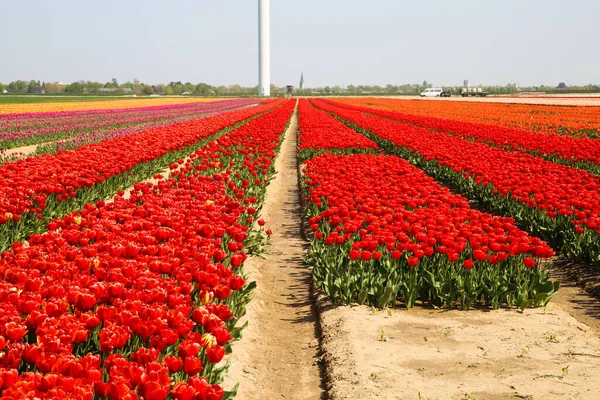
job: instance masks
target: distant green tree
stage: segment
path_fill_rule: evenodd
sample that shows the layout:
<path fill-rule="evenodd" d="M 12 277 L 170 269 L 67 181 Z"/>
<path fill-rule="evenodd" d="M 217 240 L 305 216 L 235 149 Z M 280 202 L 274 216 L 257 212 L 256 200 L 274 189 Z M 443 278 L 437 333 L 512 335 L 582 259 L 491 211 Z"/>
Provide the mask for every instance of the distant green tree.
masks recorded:
<path fill-rule="evenodd" d="M 224 95 L 229 93 L 229 89 L 227 86 L 223 86 L 223 85 L 216 88 L 214 88 L 215 94 L 220 95 Z"/>
<path fill-rule="evenodd" d="M 144 85 L 142 91 L 142 93 L 146 95 L 150 95 L 154 94 L 154 88 L 150 85 Z"/>
<path fill-rule="evenodd" d="M 174 94 L 173 87 L 171 86 L 166 86 L 165 89 L 165 95 L 170 96 Z"/>
<path fill-rule="evenodd" d="M 278 94 L 280 92 L 281 88 L 277 86 L 276 85 L 271 83 L 270 86 L 270 90 L 271 94 Z"/>
<path fill-rule="evenodd" d="M 143 92 L 144 86 L 139 80 L 140 79 L 134 79 L 134 81 L 131 88 L 132 88 L 132 92 L 138 94 Z"/>
<path fill-rule="evenodd" d="M 103 87 L 103 84 L 99 82 L 95 82 L 89 81 L 85 84 L 90 92 L 97 92 L 98 90 L 99 89 Z"/>
<path fill-rule="evenodd" d="M 5 87 L 1 82 L 0 84 L 0 94 L 3 94 L 5 89 Z"/>
<path fill-rule="evenodd" d="M 173 94 L 176 95 L 181 95 L 183 92 L 184 86 L 180 83 L 176 83 L 173 87 Z"/>
<path fill-rule="evenodd" d="M 196 85 L 192 84 L 194 83 L 186 82 L 183 86 L 183 92 L 185 92 L 194 93 L 196 90 Z"/>
<path fill-rule="evenodd" d="M 41 88 L 39 82 L 35 81 L 36 80 L 31 80 L 28 85 L 27 92 L 30 93 L 36 93 L 40 92 Z"/>
<path fill-rule="evenodd" d="M 72 94 L 79 94 L 83 93 L 83 87 L 81 83 L 77 82 L 73 82 L 65 88 L 65 93 Z"/>
<path fill-rule="evenodd" d="M 397 92 L 397 88 L 393 85 L 389 84 L 387 84 L 384 90 L 386 94 L 393 94 Z"/>
<path fill-rule="evenodd" d="M 27 92 L 27 82 L 21 80 L 17 80 L 9 83 L 7 88 L 10 93 L 13 94 L 22 94 Z"/>
<path fill-rule="evenodd" d="M 155 91 L 155 93 L 160 94 L 165 94 L 165 85 L 163 84 L 159 84 L 154 87 Z"/>
<path fill-rule="evenodd" d="M 208 95 L 212 93 L 212 87 L 209 85 L 205 83 L 200 83 L 191 91 L 193 92 L 197 95 Z"/>

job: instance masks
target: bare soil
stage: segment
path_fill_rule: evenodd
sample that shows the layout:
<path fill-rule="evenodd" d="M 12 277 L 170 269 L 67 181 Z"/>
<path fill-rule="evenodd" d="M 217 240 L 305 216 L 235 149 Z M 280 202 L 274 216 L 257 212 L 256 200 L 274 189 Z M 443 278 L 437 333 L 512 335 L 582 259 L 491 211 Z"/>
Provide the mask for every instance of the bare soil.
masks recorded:
<path fill-rule="evenodd" d="M 309 268 L 303 264 L 306 243 L 302 240 L 297 171 L 296 143 L 297 127 L 296 113 L 287 132 L 275 164 L 277 175 L 268 187 L 266 199 L 261 214 L 273 231 L 267 259 L 249 257 L 243 268 L 258 285 L 243 321 L 249 321 L 249 326 L 243 333 L 242 340 L 234 344 L 230 370 L 225 379 L 224 387 L 228 389 L 240 383 L 237 399 L 318 399 L 324 396 L 321 381 L 319 358 L 318 321 L 313 309 L 311 294 L 311 276 Z"/>
<path fill-rule="evenodd" d="M 591 328 L 579 322 L 556 303 L 551 303 L 547 308 L 530 309 L 522 313 L 512 310 L 481 311 L 438 310 L 418 307 L 413 309 L 375 312 L 364 306 L 331 308 L 327 306 L 322 313 L 323 344 L 331 399 L 597 399 L 600 389 L 600 340 Z"/>
<path fill-rule="evenodd" d="M 3 155 L 6 156 L 14 155 L 20 158 L 22 158 L 34 153 L 39 144 L 34 144 L 36 145 L 32 145 L 15 148 L 4 150 Z"/>

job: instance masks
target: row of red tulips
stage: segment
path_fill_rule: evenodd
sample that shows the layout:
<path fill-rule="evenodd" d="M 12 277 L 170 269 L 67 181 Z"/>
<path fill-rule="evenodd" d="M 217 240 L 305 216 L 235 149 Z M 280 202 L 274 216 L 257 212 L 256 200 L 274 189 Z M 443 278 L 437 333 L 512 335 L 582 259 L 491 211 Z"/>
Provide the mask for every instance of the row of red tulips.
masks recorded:
<path fill-rule="evenodd" d="M 0 166 L 0 251 L 6 249 L 12 242 L 21 240 L 31 233 L 40 231 L 50 219 L 62 216 L 73 210 L 79 209 L 87 202 L 93 202 L 113 195 L 118 191 L 161 171 L 178 158 L 182 158 L 234 126 L 280 105 L 282 101 L 272 101 L 265 105 L 208 118 L 145 131 L 103 142 L 84 146 L 73 151 L 31 158 Z"/>
<path fill-rule="evenodd" d="M 402 297 L 407 307 L 412 307 L 417 299 L 439 306 L 453 307 L 458 300 L 464 309 L 478 303 L 496 308 L 505 305 L 521 307 L 545 305 L 559 286 L 550 281 L 547 272 L 537 266 L 536 258 L 545 258 L 554 254 L 553 250 L 541 240 L 518 229 L 512 219 L 492 216 L 470 208 L 466 198 L 453 194 L 406 161 L 395 156 L 373 155 L 323 155 L 306 162 L 306 172 L 309 204 L 307 210 L 315 235 L 308 258 L 312 266 L 315 279 L 323 290 L 335 301 L 368 303 L 383 307 L 395 304 L 398 297 Z"/>
<path fill-rule="evenodd" d="M 465 309 L 478 302 L 496 307 L 506 304 L 522 307 L 546 304 L 559 285 L 551 282 L 543 268 L 537 266 L 536 258 L 547 258 L 555 253 L 545 242 L 518 229 L 512 219 L 494 216 L 471 209 L 466 198 L 452 193 L 406 161 L 394 156 L 356 154 L 352 155 L 323 154 L 306 161 L 304 167 L 305 178 L 303 185 L 307 199 L 307 210 L 310 226 L 315 233 L 307 259 L 313 267 L 315 281 L 333 301 L 368 303 L 383 307 L 396 304 L 397 298 L 402 298 L 406 307 L 412 307 L 417 299 L 437 305 L 454 306 L 458 300 Z M 335 119 L 324 112 L 300 105 L 300 148 L 330 146 L 346 151 L 357 148 L 365 139 L 346 126 L 334 124 Z M 319 120 L 326 127 L 334 125 L 336 129 L 319 130 Z"/>
<path fill-rule="evenodd" d="M 377 145 L 372 141 L 366 138 L 341 122 L 321 111 L 314 108 L 307 99 L 300 99 L 298 105 L 299 124 L 298 131 L 299 144 L 298 148 L 299 158 L 302 160 L 310 158 L 323 153 L 341 153 L 345 154 L 358 153 L 363 153 L 369 150 L 373 151 L 377 149 Z"/>
<path fill-rule="evenodd" d="M 262 203 L 265 188 L 274 171 L 271 166 L 278 140 L 289 119 L 294 104 L 289 103 L 256 119 L 220 139 L 222 146 L 208 145 L 188 159 L 171 164 L 171 178 L 155 184 L 137 183 L 127 200 L 119 194 L 112 203 L 86 204 L 83 210 L 52 221 L 48 233 L 30 236 L 28 247 L 16 242 L 11 250 L 2 254 L 0 273 L 3 277 L 0 304 L 4 312 L 0 318 L 0 386 L 3 398 L 57 398 L 166 399 L 221 399 L 225 394 L 218 384 L 227 368 L 221 361 L 239 331 L 234 324 L 242 314 L 252 286 L 245 283 L 241 267 L 254 240 L 265 240 L 261 233 L 252 233 L 255 213 Z M 260 167 L 267 167 L 259 180 L 250 183 L 245 179 Z M 238 162 L 238 154 L 252 154 L 252 164 Z"/>
<path fill-rule="evenodd" d="M 501 149 L 420 128 L 341 108 L 316 100 L 315 104 L 333 113 L 364 133 L 389 151 L 406 159 L 437 179 L 448 184 L 468 197 L 478 200 L 493 212 L 514 217 L 519 225 L 562 249 L 565 254 L 573 258 L 600 261 L 600 178 L 584 171 L 557 164 L 526 154 L 515 152 L 506 152 Z"/>
<path fill-rule="evenodd" d="M 270 177 L 275 173 L 273 162 L 279 150 L 283 136 L 295 107 L 295 101 L 288 101 L 284 105 L 264 116 L 239 128 L 227 135 L 219 138 L 191 155 L 182 168 L 191 171 L 218 172 L 224 169 L 229 172 L 233 167 L 237 168 L 235 175 L 236 179 L 242 183 L 238 187 L 229 183 L 228 187 L 232 195 L 238 198 L 249 197 L 263 198 Z M 261 208 L 254 207 L 253 213 L 258 214 Z"/>
<path fill-rule="evenodd" d="M 478 123 L 460 121 L 401 113 L 364 107 L 360 107 L 324 100 L 328 104 L 354 111 L 366 112 L 377 116 L 426 128 L 467 139 L 471 139 L 510 151 L 518 151 L 541 157 L 551 161 L 586 170 L 600 176 L 600 141 L 587 137 L 581 137 L 565 136 L 554 133 L 541 134 L 536 132 Z"/>

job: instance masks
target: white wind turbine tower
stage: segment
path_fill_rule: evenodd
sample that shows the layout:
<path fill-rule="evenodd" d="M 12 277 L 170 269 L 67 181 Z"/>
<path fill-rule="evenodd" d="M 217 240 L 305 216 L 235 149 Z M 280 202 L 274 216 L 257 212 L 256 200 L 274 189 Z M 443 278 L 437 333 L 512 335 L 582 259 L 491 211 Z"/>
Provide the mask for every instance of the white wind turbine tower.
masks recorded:
<path fill-rule="evenodd" d="M 259 75 L 258 94 L 262 96 L 270 96 L 270 23 L 269 0 L 258 0 L 259 28 Z"/>

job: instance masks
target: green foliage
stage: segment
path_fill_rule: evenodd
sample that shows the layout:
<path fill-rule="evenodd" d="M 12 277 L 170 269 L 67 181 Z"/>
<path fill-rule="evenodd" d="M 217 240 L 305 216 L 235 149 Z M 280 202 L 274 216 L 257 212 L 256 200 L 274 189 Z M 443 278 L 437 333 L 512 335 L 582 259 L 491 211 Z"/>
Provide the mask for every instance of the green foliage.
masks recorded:
<path fill-rule="evenodd" d="M 184 87 L 183 86 L 181 83 L 178 83 L 173 86 L 173 94 L 176 95 L 181 95 L 183 92 Z"/>
<path fill-rule="evenodd" d="M 195 93 L 193 94 L 200 95 L 209 95 L 213 93 L 212 86 L 209 85 L 205 83 L 200 83 L 192 90 L 191 91 Z"/>
<path fill-rule="evenodd" d="M 28 85 L 27 93 L 37 93 L 41 92 L 41 86 L 39 81 L 31 80 Z"/>
<path fill-rule="evenodd" d="M 150 95 L 154 94 L 154 88 L 152 86 L 148 85 L 144 85 L 143 90 L 142 89 L 143 94 Z"/>
<path fill-rule="evenodd" d="M 17 81 L 10 82 L 7 88 L 10 93 L 13 94 L 23 94 L 27 92 L 27 83 L 24 81 L 19 80 Z"/>
<path fill-rule="evenodd" d="M 75 83 L 72 83 L 65 88 L 65 93 L 72 94 L 79 94 L 83 93 L 83 88 L 82 84 L 78 82 L 73 82 Z"/>

